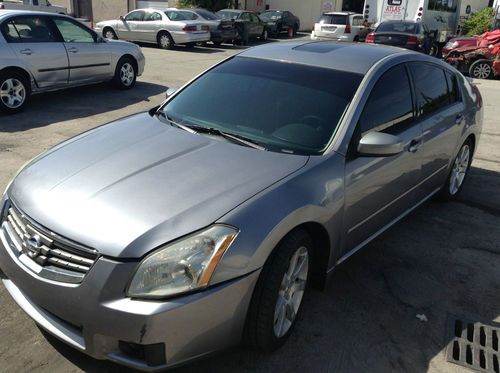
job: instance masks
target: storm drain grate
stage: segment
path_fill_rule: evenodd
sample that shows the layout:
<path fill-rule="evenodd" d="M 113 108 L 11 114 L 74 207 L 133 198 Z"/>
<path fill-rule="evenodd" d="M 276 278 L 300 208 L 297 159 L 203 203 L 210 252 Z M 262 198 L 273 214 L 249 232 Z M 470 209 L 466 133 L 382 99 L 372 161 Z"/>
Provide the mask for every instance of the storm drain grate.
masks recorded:
<path fill-rule="evenodd" d="M 500 373 L 500 325 L 496 326 L 486 325 L 478 322 L 474 323 L 461 320 L 454 320 L 451 326 L 452 330 L 450 341 L 446 350 L 447 361 L 475 370 L 482 372 L 495 373 Z"/>

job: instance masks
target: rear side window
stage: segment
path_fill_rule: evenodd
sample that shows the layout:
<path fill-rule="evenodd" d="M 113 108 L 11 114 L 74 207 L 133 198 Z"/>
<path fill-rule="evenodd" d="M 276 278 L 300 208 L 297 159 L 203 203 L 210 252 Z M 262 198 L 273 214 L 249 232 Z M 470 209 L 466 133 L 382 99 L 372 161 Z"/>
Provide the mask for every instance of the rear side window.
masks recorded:
<path fill-rule="evenodd" d="M 428 64 L 419 64 L 411 63 L 410 67 L 414 80 L 419 115 L 427 115 L 435 112 L 445 107 L 449 104 L 448 87 L 444 70 L 436 66 Z"/>
<path fill-rule="evenodd" d="M 375 85 L 371 93 L 361 116 L 359 124 L 360 128 L 360 134 L 362 135 L 370 131 L 397 133 L 398 129 L 411 122 L 413 118 L 413 105 L 411 91 L 407 73 L 404 65 L 399 65 L 387 71 L 378 81 Z"/>
<path fill-rule="evenodd" d="M 355 16 L 357 17 L 353 17 L 352 24 L 354 26 L 359 26 L 363 24 L 363 18 L 361 17 Z"/>
<path fill-rule="evenodd" d="M 333 15 L 323 14 L 318 23 L 325 24 L 346 25 L 348 24 L 348 16 L 346 15 Z"/>
<path fill-rule="evenodd" d="M 461 101 L 460 92 L 458 87 L 458 83 L 457 76 L 454 74 L 447 71 L 445 71 L 445 73 L 448 85 L 449 99 L 449 103 L 452 104 Z"/>
<path fill-rule="evenodd" d="M 28 17 L 17 17 L 2 25 L 2 32 L 6 40 L 11 43 L 20 43 L 18 42 L 32 43 L 57 42 L 57 39 L 52 29 L 48 23 L 45 17 L 32 16 Z"/>
<path fill-rule="evenodd" d="M 145 15 L 144 21 L 161 21 L 162 19 L 162 17 L 160 13 L 156 12 L 150 12 Z"/>

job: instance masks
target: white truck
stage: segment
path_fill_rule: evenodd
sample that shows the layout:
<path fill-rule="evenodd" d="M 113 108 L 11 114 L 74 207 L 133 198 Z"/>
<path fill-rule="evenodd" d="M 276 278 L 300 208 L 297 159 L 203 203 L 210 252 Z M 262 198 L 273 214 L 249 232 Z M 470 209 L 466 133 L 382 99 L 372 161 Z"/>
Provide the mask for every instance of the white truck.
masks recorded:
<path fill-rule="evenodd" d="M 51 3 L 47 0 L 14 0 L 2 1 L 0 0 L 0 9 L 24 10 L 39 11 L 49 12 L 63 14 L 67 14 L 67 9 L 64 7 L 51 5 Z"/>
<path fill-rule="evenodd" d="M 449 36 L 456 34 L 460 16 L 460 0 L 365 0 L 364 9 L 364 16 L 367 21 L 372 24 L 378 24 L 387 20 L 408 20 L 419 21 L 425 24 L 429 30 L 436 30 L 436 38 L 438 43 L 444 43 Z"/>

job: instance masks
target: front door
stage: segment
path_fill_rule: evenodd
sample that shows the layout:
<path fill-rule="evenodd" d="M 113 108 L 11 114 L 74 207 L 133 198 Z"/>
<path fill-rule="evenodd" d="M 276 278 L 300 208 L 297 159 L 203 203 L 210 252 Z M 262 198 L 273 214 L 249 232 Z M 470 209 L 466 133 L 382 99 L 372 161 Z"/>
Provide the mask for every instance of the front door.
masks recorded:
<path fill-rule="evenodd" d="M 95 34 L 78 22 L 66 18 L 58 17 L 54 17 L 53 20 L 63 39 L 65 48 L 66 48 L 69 60 L 69 80 L 70 84 L 89 82 L 96 81 L 101 81 L 107 78 L 111 78 L 113 74 L 111 63 L 111 53 L 107 42 L 98 42 Z"/>
<path fill-rule="evenodd" d="M 361 245 L 373 235 L 416 204 L 415 189 L 421 178 L 422 153 L 419 148 L 422 135 L 421 127 L 414 119 L 414 108 L 411 89 L 406 66 L 401 64 L 386 71 L 374 86 L 364 108 L 352 139 L 345 167 L 345 203 L 344 236 L 341 253 L 345 254 Z M 372 131 L 387 133 L 397 136 L 402 140 L 405 150 L 399 154 L 381 157 L 360 155 L 356 150 L 360 137 Z"/>
<path fill-rule="evenodd" d="M 58 38 L 57 32 L 47 17 L 38 15 L 32 15 L 28 16 L 20 16 L 14 17 L 2 24 L 2 32 L 6 40 L 12 48 L 17 56 L 29 70 L 40 88 L 52 87 L 64 85 L 68 83 L 68 57 L 63 44 Z"/>
<path fill-rule="evenodd" d="M 138 26 L 143 22 L 145 15 L 145 11 L 141 10 L 137 10 L 129 13 L 121 20 L 118 21 L 118 25 L 117 29 L 118 37 L 125 40 L 139 40 L 140 36 L 138 30 Z"/>

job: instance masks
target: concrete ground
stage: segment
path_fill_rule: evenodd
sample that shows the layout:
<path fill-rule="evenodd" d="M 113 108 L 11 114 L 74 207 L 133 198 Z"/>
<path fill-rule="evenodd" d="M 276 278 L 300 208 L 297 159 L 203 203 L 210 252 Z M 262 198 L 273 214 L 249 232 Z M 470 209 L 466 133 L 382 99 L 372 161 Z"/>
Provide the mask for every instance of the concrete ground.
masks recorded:
<path fill-rule="evenodd" d="M 369 245 L 337 270 L 327 292 L 309 292 L 296 329 L 285 346 L 274 354 L 261 354 L 237 347 L 184 367 L 179 372 L 235 371 L 240 372 L 310 371 L 319 372 L 423 372 L 461 372 L 462 368 L 446 362 L 444 353 L 448 340 L 448 320 L 455 317 L 484 322 L 500 321 L 500 193 L 500 81 L 477 81 L 485 103 L 484 131 L 461 201 L 450 203 L 428 202 Z M 25 113 L 10 117 L 0 116 L 0 193 L 23 164 L 34 156 L 71 136 L 126 115 L 146 110 L 162 102 L 166 88 L 182 84 L 213 64 L 237 52 L 237 48 L 198 48 L 193 51 L 180 48 L 175 51 L 166 51 L 144 46 L 147 63 L 146 71 L 134 90 L 123 92 L 114 90 L 107 85 L 99 85 L 36 96 Z M 123 372 L 123 368 L 108 362 L 96 361 L 41 333 L 36 326 L 12 300 L 4 288 L 0 285 L 0 372 Z M 417 315 L 425 314 L 427 321 L 418 320 Z"/>

